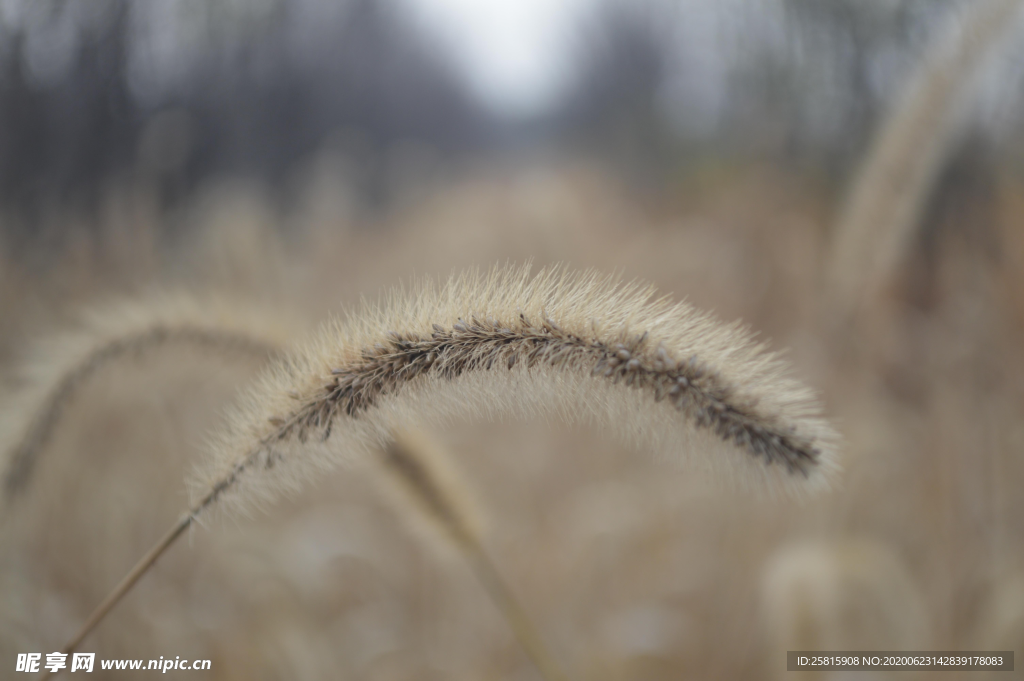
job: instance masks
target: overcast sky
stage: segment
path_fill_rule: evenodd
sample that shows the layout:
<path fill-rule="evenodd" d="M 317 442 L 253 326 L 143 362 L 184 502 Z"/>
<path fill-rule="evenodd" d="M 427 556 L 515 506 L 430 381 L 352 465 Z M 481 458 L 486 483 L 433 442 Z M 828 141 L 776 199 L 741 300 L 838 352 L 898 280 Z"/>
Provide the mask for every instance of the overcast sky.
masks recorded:
<path fill-rule="evenodd" d="M 440 35 L 482 99 L 498 112 L 514 115 L 524 115 L 541 110 L 555 98 L 567 78 L 566 45 L 571 34 L 572 23 L 582 10 L 596 4 L 594 0 L 405 0 L 423 23 Z"/>

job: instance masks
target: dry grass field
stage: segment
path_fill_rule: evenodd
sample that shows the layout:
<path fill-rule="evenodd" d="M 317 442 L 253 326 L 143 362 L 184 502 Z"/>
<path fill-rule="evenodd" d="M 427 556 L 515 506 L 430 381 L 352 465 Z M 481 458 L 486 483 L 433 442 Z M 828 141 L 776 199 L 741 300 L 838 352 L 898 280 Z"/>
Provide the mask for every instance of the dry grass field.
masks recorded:
<path fill-rule="evenodd" d="M 419 187 L 382 215 L 367 216 L 345 202 L 346 188 L 329 172 L 309 175 L 306 190 L 288 210 L 274 210 L 255 186 L 215 185 L 178 216 L 163 217 L 132 193 L 110 200 L 99 236 L 73 240 L 45 267 L 0 252 L 0 352 L 7 405 L 26 399 L 38 364 L 59 366 L 70 346 L 40 342 L 65 333 L 102 334 L 107 320 L 81 315 L 123 300 L 149 302 L 162 292 L 187 291 L 196 301 L 235 300 L 284 344 L 300 340 L 324 318 L 380 297 L 398 283 L 507 262 L 591 268 L 657 284 L 660 291 L 730 321 L 740 319 L 793 363 L 795 376 L 821 393 L 828 418 L 842 435 L 841 469 L 830 490 L 802 499 L 753 492 L 621 442 L 601 429 L 564 425 L 556 418 L 503 422 L 459 420 L 432 429 L 469 487 L 481 515 L 483 544 L 569 677 L 580 681 L 785 678 L 785 650 L 1024 650 L 1024 183 L 1007 170 L 982 197 L 930 211 L 897 276 L 851 320 L 836 320 L 826 281 L 836 200 L 811 179 L 769 167 L 726 167 L 685 177 L 663 191 L 642 193 L 596 162 L 476 166 Z M 482 680 L 540 678 L 465 563 L 377 485 L 374 466 L 356 459 L 286 499 L 245 515 L 212 513 L 190 529 L 79 648 L 103 658 L 209 658 L 211 672 L 169 672 L 167 678 L 244 679 Z M 95 606 L 190 503 L 185 483 L 225 410 L 267 362 L 258 354 L 171 344 L 113 360 L 81 381 L 19 491 L 8 495 L 0 530 L 0 660 L 63 647 Z M 190 223 L 177 239 L 162 238 L 161 219 Z M 984 672 L 943 672 L 942 679 L 987 679 Z M 9 451 L 20 424 L 7 423 L 0 438 Z M 130 672 L 97 672 L 97 678 L 129 678 Z"/>

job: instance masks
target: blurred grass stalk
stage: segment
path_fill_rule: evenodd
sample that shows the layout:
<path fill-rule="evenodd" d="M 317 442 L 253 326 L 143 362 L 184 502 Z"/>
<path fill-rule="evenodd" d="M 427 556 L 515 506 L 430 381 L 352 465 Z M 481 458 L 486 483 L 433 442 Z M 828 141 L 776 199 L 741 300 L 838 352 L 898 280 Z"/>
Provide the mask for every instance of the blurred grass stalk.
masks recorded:
<path fill-rule="evenodd" d="M 567 681 L 568 677 L 548 649 L 531 620 L 483 546 L 478 529 L 477 513 L 470 508 L 464 481 L 457 481 L 450 459 L 438 444 L 421 431 L 409 429 L 396 430 L 393 440 L 383 449 L 381 469 L 404 490 L 413 507 L 408 513 L 414 517 L 418 512 L 433 522 L 459 551 L 484 589 L 504 618 L 526 654 L 546 681 Z"/>
<path fill-rule="evenodd" d="M 908 77 L 903 92 L 877 134 L 857 175 L 836 224 L 830 266 L 832 313 L 839 323 L 852 321 L 864 304 L 888 283 L 909 248 L 925 202 L 960 130 L 968 100 L 967 93 L 974 76 L 989 55 L 1007 35 L 1022 4 L 1020 0 L 980 0 L 932 41 L 915 72 Z"/>

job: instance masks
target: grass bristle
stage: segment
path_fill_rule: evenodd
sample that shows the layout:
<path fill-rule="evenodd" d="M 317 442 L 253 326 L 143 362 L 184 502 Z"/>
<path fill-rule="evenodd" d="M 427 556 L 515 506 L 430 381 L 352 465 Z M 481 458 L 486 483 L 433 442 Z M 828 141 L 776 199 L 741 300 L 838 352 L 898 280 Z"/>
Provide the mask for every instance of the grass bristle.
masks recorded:
<path fill-rule="evenodd" d="M 835 434 L 820 416 L 820 406 L 807 388 L 787 377 L 784 365 L 738 325 L 724 325 L 688 305 L 655 297 L 653 289 L 596 275 L 552 269 L 531 277 L 528 268 L 509 267 L 454 277 L 441 288 L 419 281 L 412 292 L 395 291 L 381 307 L 368 306 L 345 320 L 328 323 L 309 343 L 266 374 L 214 443 L 212 461 L 194 480 L 201 509 L 237 487 L 236 502 L 258 502 L 303 485 L 303 480 L 346 458 L 382 446 L 395 426 L 411 422 L 440 422 L 458 416 L 506 417 L 557 414 L 569 421 L 588 421 L 606 427 L 639 448 L 696 458 L 720 468 L 756 470 L 758 480 L 799 488 L 819 484 L 835 465 Z"/>
<path fill-rule="evenodd" d="M 186 294 L 164 296 L 140 302 L 121 302 L 95 308 L 84 316 L 77 330 L 59 333 L 35 346 L 36 356 L 25 368 L 21 389 L 9 397 L 0 434 L 2 450 L 2 492 L 8 504 L 28 483 L 37 459 L 46 448 L 66 409 L 71 408 L 79 391 L 92 377 L 122 361 L 144 359 L 148 354 L 170 346 L 191 348 L 198 352 L 229 356 L 234 354 L 271 359 L 285 344 L 288 333 L 283 325 L 273 322 L 276 317 L 244 311 L 238 303 L 219 301 L 200 304 Z"/>

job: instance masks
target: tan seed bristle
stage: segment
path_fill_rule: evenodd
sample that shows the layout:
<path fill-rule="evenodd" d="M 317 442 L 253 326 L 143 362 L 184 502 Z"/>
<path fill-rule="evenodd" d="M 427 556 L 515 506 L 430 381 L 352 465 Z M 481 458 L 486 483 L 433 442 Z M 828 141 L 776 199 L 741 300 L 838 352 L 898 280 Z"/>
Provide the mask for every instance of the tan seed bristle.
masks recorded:
<path fill-rule="evenodd" d="M 369 308 L 341 323 L 330 323 L 308 346 L 278 365 L 248 397 L 214 447 L 214 460 L 195 486 L 205 507 L 244 478 L 249 499 L 269 498 L 307 476 L 343 457 L 382 446 L 394 426 L 411 421 L 442 420 L 458 414 L 511 414 L 560 413 L 567 418 L 599 421 L 640 446 L 683 451 L 725 449 L 729 466 L 741 465 L 740 457 L 759 464 L 760 473 L 777 480 L 819 479 L 834 466 L 835 434 L 818 415 L 820 408 L 807 388 L 784 376 L 783 365 L 737 325 L 723 325 L 685 304 L 652 299 L 653 289 L 623 284 L 589 273 L 575 276 L 557 268 L 531 278 L 525 268 L 503 268 L 484 276 L 472 274 L 453 279 L 439 292 L 426 282 L 415 295 L 394 294 L 383 308 Z M 282 463 L 271 477 L 258 473 L 272 464 Z M 711 459 L 719 455 L 710 450 L 702 457 Z"/>
<path fill-rule="evenodd" d="M 80 389 L 96 374 L 126 358 L 137 358 L 166 347 L 187 347 L 202 352 L 270 359 L 284 344 L 284 331 L 264 321 L 261 315 L 240 313 L 237 306 L 223 301 L 201 305 L 187 296 L 165 296 L 142 303 L 121 303 L 90 311 L 82 328 L 46 340 L 25 381 L 25 386 L 11 397 L 0 433 L 12 441 L 6 444 L 2 475 L 3 493 L 8 502 L 27 484 L 40 453 L 46 448 L 66 409 L 72 405 Z"/>
<path fill-rule="evenodd" d="M 913 242 L 914 231 L 935 181 L 963 127 L 963 106 L 967 87 L 988 53 L 1008 35 L 1021 8 L 1021 0 L 981 0 L 968 4 L 967 14 L 951 21 L 950 29 L 933 41 L 875 137 L 837 221 L 828 273 L 831 294 L 829 300 L 831 313 L 839 320 L 851 320 L 864 302 L 886 286 Z"/>
<path fill-rule="evenodd" d="M 572 274 L 557 268 L 530 278 L 529 269 L 508 267 L 454 278 L 440 291 L 425 281 L 412 296 L 396 291 L 382 308 L 371 307 L 341 323 L 328 324 L 304 349 L 285 355 L 250 392 L 212 446 L 212 459 L 192 483 L 197 496 L 193 506 L 94 612 L 66 649 L 72 651 L 194 519 L 230 495 L 236 504 L 271 499 L 351 455 L 369 453 L 386 444 L 398 425 L 468 415 L 561 415 L 568 419 L 597 421 L 637 446 L 699 455 L 703 461 L 754 465 L 764 482 L 775 470 L 782 480 L 820 480 L 835 468 L 837 435 L 820 416 L 820 406 L 808 389 L 784 375 L 785 367 L 737 325 L 723 325 L 687 305 L 653 298 L 654 289 L 628 285 L 590 273 Z M 561 678 L 538 652 L 542 650 L 521 612 L 474 540 L 468 554 L 521 637 L 549 678 Z M 441 509 L 435 496 L 429 505 Z"/>

